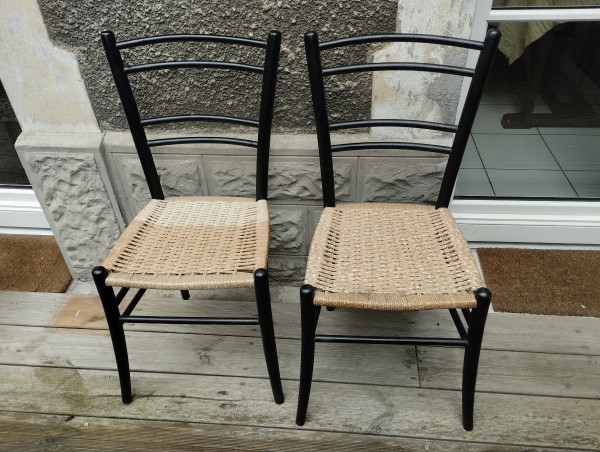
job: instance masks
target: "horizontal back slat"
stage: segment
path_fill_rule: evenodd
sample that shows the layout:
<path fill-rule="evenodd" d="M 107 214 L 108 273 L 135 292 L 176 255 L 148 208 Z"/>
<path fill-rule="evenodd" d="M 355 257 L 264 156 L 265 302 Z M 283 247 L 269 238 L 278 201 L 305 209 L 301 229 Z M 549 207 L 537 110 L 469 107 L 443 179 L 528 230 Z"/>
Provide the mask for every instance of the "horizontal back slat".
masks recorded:
<path fill-rule="evenodd" d="M 180 137 L 176 138 L 168 138 L 164 139 L 148 140 L 147 144 L 150 147 L 181 144 L 225 144 L 234 145 L 257 148 L 258 144 L 257 141 L 233 138 L 221 137 Z"/>
<path fill-rule="evenodd" d="M 236 117 L 228 116 L 210 115 L 188 114 L 186 115 L 180 115 L 166 116 L 143 119 L 140 122 L 142 126 L 146 126 L 177 122 L 196 121 L 219 122 L 226 122 L 241 125 L 259 128 L 259 121 Z"/>
<path fill-rule="evenodd" d="M 396 150 L 413 150 L 446 154 L 451 154 L 451 147 L 420 143 L 402 142 L 358 142 L 356 143 L 348 143 L 333 145 L 331 147 L 331 152 L 352 151 L 373 149 Z"/>
<path fill-rule="evenodd" d="M 252 39 L 218 35 L 184 34 L 175 34 L 173 35 L 153 36 L 129 40 L 116 43 L 116 48 L 120 50 L 130 48 L 154 44 L 173 42 L 188 42 L 192 41 L 209 42 L 235 44 L 254 47 L 263 48 L 263 49 L 267 47 L 267 41 Z"/>
<path fill-rule="evenodd" d="M 336 130 L 367 127 L 400 127 L 417 128 L 433 130 L 456 133 L 457 129 L 457 125 L 435 122 L 414 120 L 402 119 L 371 119 L 369 120 L 357 120 L 330 124 L 330 130 Z"/>
<path fill-rule="evenodd" d="M 324 50 L 346 46 L 370 43 L 387 42 L 407 42 L 430 43 L 479 50 L 483 48 L 482 42 L 465 39 L 438 36 L 422 34 L 378 34 L 374 35 L 369 35 L 357 36 L 328 41 L 319 44 L 319 49 Z"/>
<path fill-rule="evenodd" d="M 123 71 L 127 74 L 156 70 L 184 68 L 209 68 L 233 70 L 238 70 L 262 74 L 264 72 L 264 68 L 260 66 L 239 63 L 220 61 L 168 61 L 164 62 L 148 63 L 137 65 L 125 66 Z"/>
<path fill-rule="evenodd" d="M 378 71 L 401 70 L 416 71 L 435 72 L 453 75 L 472 77 L 475 74 L 473 69 L 455 66 L 435 64 L 425 63 L 417 63 L 403 62 L 401 63 L 370 63 L 355 65 L 340 66 L 324 69 L 322 72 L 324 76 L 339 75 L 339 74 L 354 73 L 372 71 Z"/>

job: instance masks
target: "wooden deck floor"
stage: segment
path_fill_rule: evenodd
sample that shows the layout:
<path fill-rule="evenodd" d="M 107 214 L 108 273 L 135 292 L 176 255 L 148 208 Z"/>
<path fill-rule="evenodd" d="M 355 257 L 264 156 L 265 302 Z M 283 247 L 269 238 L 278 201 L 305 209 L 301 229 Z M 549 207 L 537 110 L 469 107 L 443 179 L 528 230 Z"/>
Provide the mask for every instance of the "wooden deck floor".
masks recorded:
<path fill-rule="evenodd" d="M 114 450 L 189 450 L 458 450 L 462 451 L 567 449 L 592 450 L 600 449 L 600 319 L 490 313 L 480 365 L 474 432 L 465 432 L 461 426 L 460 411 L 461 351 L 418 347 L 318 344 L 313 387 L 306 426 L 299 428 L 294 425 L 299 369 L 299 307 L 295 304 L 274 304 L 273 308 L 286 403 L 278 406 L 272 400 L 257 327 L 142 325 L 129 326 L 127 335 L 132 369 L 133 404 L 121 405 L 112 347 L 98 299 L 89 296 L 0 292 L 0 450 Z M 423 313 L 366 313 L 338 310 L 321 314 L 320 332 L 395 335 L 454 335 L 452 320 L 446 311 Z M 254 315 L 253 303 L 144 298 L 136 312 L 148 314 L 199 315 Z"/>

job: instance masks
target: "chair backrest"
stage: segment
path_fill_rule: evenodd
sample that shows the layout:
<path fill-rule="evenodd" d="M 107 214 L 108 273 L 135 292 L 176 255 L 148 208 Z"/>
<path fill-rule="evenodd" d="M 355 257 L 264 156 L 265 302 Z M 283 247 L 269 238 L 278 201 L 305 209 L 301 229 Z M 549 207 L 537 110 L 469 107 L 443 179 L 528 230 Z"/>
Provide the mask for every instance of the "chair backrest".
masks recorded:
<path fill-rule="evenodd" d="M 106 54 L 151 194 L 153 199 L 164 199 L 164 195 L 150 148 L 165 145 L 195 143 L 219 143 L 257 148 L 256 200 L 266 199 L 268 186 L 268 165 L 273 111 L 281 37 L 281 32 L 270 31 L 266 41 L 244 38 L 217 35 L 187 34 L 156 36 L 117 42 L 113 31 L 106 31 L 100 34 Z M 259 119 L 255 120 L 237 117 L 202 114 L 193 114 L 162 116 L 142 119 L 130 83 L 129 74 L 148 71 L 175 69 L 179 68 L 205 68 L 244 71 L 263 75 Z M 166 43 L 190 41 L 204 42 L 255 47 L 265 49 L 264 66 L 260 66 L 224 61 L 208 61 L 198 60 L 150 62 L 144 64 L 125 66 L 121 54 L 122 49 Z M 258 128 L 257 141 L 224 137 L 188 137 L 148 140 L 145 131 L 146 126 L 185 121 L 201 121 L 230 123 Z"/>
<path fill-rule="evenodd" d="M 305 45 L 314 110 L 319 150 L 323 192 L 323 202 L 325 207 L 335 207 L 334 178 L 332 152 L 368 149 L 408 149 L 449 155 L 436 205 L 436 208 L 448 206 L 464 152 L 481 97 L 482 91 L 502 34 L 496 29 L 490 29 L 487 33 L 484 42 L 448 37 L 414 34 L 392 34 L 357 36 L 319 43 L 317 33 L 311 31 L 305 35 Z M 329 123 L 323 78 L 334 75 L 370 71 L 387 71 L 389 70 L 401 70 L 434 72 L 472 78 L 466 99 L 457 125 L 409 119 L 371 119 L 333 123 Z M 408 42 L 434 44 L 471 49 L 480 51 L 475 70 L 470 68 L 437 64 L 411 62 L 373 63 L 332 67 L 323 69 L 321 61 L 321 51 L 347 46 L 383 42 Z M 366 127 L 408 127 L 455 133 L 451 147 L 420 143 L 406 142 L 366 142 L 331 145 L 330 131 Z"/>

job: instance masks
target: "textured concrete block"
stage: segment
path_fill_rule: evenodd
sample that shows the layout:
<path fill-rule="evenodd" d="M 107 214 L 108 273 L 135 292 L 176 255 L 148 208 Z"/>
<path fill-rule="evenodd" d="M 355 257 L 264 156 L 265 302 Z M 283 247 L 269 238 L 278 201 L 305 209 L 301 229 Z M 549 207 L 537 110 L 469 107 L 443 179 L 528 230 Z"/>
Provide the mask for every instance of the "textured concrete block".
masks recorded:
<path fill-rule="evenodd" d="M 315 229 L 318 224 L 320 217 L 323 211 L 323 207 L 319 206 L 308 206 L 308 218 L 309 236 L 308 234 L 309 240 L 309 248 L 310 246 L 310 242 L 314 234 Z"/>
<path fill-rule="evenodd" d="M 322 192 L 319 162 L 318 158 L 306 157 L 271 157 L 269 172 L 269 199 L 276 201 L 320 201 L 322 197 Z M 214 156 L 205 156 L 204 158 L 211 194 L 221 196 L 253 196 L 255 192 L 255 159 L 246 157 L 233 158 Z M 355 199 L 354 182 L 356 171 L 356 158 L 336 158 L 334 164 L 336 188 L 336 197 L 341 200 L 350 200 Z"/>
<path fill-rule="evenodd" d="M 395 159 L 373 158 L 361 160 L 359 184 L 361 202 L 407 202 L 411 203 L 426 202 L 435 202 L 438 194 L 446 163 L 446 159 L 430 158 L 406 158 Z"/>
<path fill-rule="evenodd" d="M 155 158 L 155 162 L 165 196 L 204 196 L 201 167 L 198 160 L 192 157 L 183 159 L 172 156 L 167 157 Z M 121 167 L 122 180 L 125 192 L 124 196 L 127 200 L 134 215 L 149 202 L 151 198 L 146 180 L 138 157 L 129 155 L 116 158 Z"/>
<path fill-rule="evenodd" d="M 93 154 L 77 153 L 47 153 L 27 152 L 22 155 L 28 167 L 28 175 L 48 218 L 66 260 L 74 276 L 80 279 L 90 279 L 92 267 L 100 264 L 119 235 L 118 222 Z"/>
<path fill-rule="evenodd" d="M 302 206 L 269 206 L 270 216 L 271 233 L 270 252 L 274 254 L 294 254 L 307 255 L 307 222 L 306 207 Z"/>
<path fill-rule="evenodd" d="M 280 285 L 295 285 L 299 286 L 303 284 L 306 266 L 306 258 L 297 256 L 274 256 L 269 259 L 269 265 L 270 279 L 273 284 Z"/>

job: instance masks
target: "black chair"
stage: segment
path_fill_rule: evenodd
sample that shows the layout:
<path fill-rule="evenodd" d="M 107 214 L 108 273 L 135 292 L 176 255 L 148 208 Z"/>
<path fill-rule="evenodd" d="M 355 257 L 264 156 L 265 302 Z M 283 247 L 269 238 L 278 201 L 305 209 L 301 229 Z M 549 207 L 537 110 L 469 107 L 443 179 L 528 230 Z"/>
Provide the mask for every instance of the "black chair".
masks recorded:
<path fill-rule="evenodd" d="M 115 352 L 123 403 L 130 403 L 132 398 L 128 357 L 123 327 L 125 323 L 212 324 L 229 325 L 260 325 L 268 372 L 275 401 L 281 404 L 284 399 L 281 384 L 271 310 L 267 263 L 269 240 L 269 221 L 267 204 L 268 165 L 276 79 L 281 39 L 281 33 L 274 31 L 270 32 L 266 41 L 226 36 L 204 35 L 177 35 L 157 36 L 118 42 L 110 30 L 100 35 L 148 185 L 152 199 L 127 227 L 102 265 L 95 268 L 92 273 L 106 316 Z M 141 118 L 130 83 L 129 74 L 147 71 L 167 70 L 177 68 L 188 68 L 245 71 L 262 76 L 262 90 L 259 121 L 239 117 L 195 114 Z M 181 197 L 165 198 L 150 149 L 159 146 L 186 143 L 220 143 L 257 148 L 256 199 L 229 197 Z M 255 287 L 258 318 L 172 317 L 131 315 L 134 309 L 147 289 L 180 290 L 184 299 L 189 299 L 189 290 L 228 288 L 233 287 Z M 125 66 L 121 54 L 122 50 L 165 43 L 190 41 L 256 47 L 265 51 L 264 66 L 220 61 L 166 61 Z M 186 137 L 148 140 L 145 131 L 146 126 L 183 121 L 203 121 L 231 123 L 259 129 L 257 141 L 220 137 Z M 127 307 L 122 310 L 118 308 L 130 287 L 139 289 Z M 116 295 L 113 287 L 122 287 Z"/>
<path fill-rule="evenodd" d="M 485 288 L 467 243 L 448 209 L 453 188 L 481 96 L 482 90 L 500 39 L 500 31 L 491 28 L 483 42 L 430 35 L 398 34 L 360 36 L 319 43 L 317 33 L 305 34 L 305 43 L 318 140 L 324 202 L 324 209 L 314 235 L 309 254 L 305 282 L 301 289 L 302 346 L 300 386 L 296 423 L 301 426 L 305 422 L 313 371 L 315 342 L 449 346 L 465 348 L 463 380 L 463 425 L 466 430 L 472 430 L 475 383 L 481 344 L 491 293 Z M 375 119 L 329 123 L 323 78 L 340 74 L 383 70 L 402 70 L 435 72 L 473 78 L 457 125 L 410 119 Z M 335 198 L 332 153 L 364 149 L 408 149 L 449 155 L 436 206 L 408 204 L 385 204 L 373 203 L 336 205 Z M 448 309 L 459 333 L 459 338 L 344 336 L 315 334 L 321 306 L 377 310 L 415 310 Z M 475 69 L 437 64 L 408 62 L 376 63 L 322 68 L 321 51 L 353 45 L 379 42 L 405 42 L 435 44 L 481 51 Z M 452 147 L 409 142 L 366 142 L 331 145 L 330 131 L 363 127 L 383 127 L 419 128 L 454 133 Z M 457 309 L 462 309 L 468 330 L 464 327 Z"/>

